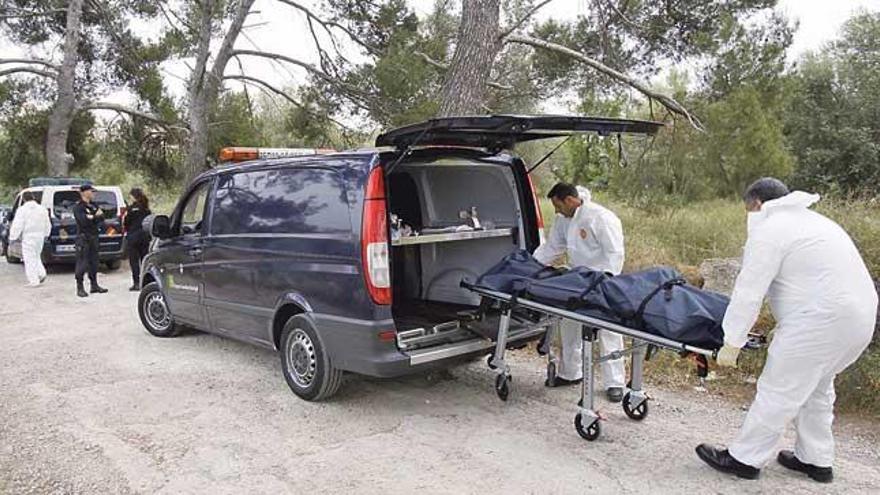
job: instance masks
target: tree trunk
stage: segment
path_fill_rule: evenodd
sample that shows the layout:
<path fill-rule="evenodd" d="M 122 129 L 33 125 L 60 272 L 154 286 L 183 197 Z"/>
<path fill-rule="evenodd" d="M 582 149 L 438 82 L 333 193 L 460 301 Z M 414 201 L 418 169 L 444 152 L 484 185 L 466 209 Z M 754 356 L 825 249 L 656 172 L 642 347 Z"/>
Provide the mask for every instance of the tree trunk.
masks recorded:
<path fill-rule="evenodd" d="M 217 98 L 225 69 L 231 57 L 233 47 L 255 0 L 240 0 L 235 15 L 214 58 L 212 68 L 208 70 L 207 65 L 213 21 L 212 16 L 214 1 L 203 1 L 203 12 L 200 27 L 196 64 L 189 85 L 188 98 L 189 102 L 188 123 L 190 132 L 185 161 L 185 181 L 188 182 L 207 167 L 208 159 L 209 117 Z"/>
<path fill-rule="evenodd" d="M 441 92 L 442 97 L 438 116 L 469 115 L 485 113 L 486 89 L 494 62 L 502 43 L 498 40 L 500 0 L 463 0 L 462 14 L 455 52 Z"/>
<path fill-rule="evenodd" d="M 45 148 L 49 174 L 53 176 L 67 176 L 71 165 L 74 157 L 67 153 L 67 141 L 69 132 L 76 110 L 76 95 L 74 91 L 74 84 L 78 60 L 77 49 L 80 38 L 81 18 L 83 0 L 71 0 L 68 7 L 67 12 L 63 60 L 57 78 L 57 96 L 50 115 Z"/>

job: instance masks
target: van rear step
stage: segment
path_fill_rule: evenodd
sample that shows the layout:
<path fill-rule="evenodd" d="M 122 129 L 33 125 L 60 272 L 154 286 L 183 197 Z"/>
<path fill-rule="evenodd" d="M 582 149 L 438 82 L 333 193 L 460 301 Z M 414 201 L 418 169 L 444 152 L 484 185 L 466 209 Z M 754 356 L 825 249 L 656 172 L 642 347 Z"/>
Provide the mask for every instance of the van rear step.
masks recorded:
<path fill-rule="evenodd" d="M 483 338 L 473 338 L 468 340 L 414 350 L 406 353 L 410 359 L 410 365 L 413 366 L 484 351 L 489 352 L 494 348 L 495 344 L 492 340 Z M 511 328 L 508 338 L 508 345 L 512 348 L 531 340 L 535 340 L 546 331 L 546 326 L 520 326 Z"/>
<path fill-rule="evenodd" d="M 454 320 L 441 323 L 431 326 L 426 326 L 397 332 L 397 344 L 399 349 L 404 350 L 415 349 L 427 346 L 443 343 L 454 342 L 475 337 L 474 333 L 462 327 L 460 320 Z"/>

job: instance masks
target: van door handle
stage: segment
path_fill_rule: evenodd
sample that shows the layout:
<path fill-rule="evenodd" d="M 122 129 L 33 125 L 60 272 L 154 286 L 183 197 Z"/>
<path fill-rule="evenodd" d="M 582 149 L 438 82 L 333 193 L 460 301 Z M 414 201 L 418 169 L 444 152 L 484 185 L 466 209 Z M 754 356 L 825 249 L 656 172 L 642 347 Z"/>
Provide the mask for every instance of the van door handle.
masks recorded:
<path fill-rule="evenodd" d="M 203 252 L 202 248 L 198 247 L 195 247 L 188 250 L 188 254 L 192 257 L 196 257 L 200 256 Z"/>

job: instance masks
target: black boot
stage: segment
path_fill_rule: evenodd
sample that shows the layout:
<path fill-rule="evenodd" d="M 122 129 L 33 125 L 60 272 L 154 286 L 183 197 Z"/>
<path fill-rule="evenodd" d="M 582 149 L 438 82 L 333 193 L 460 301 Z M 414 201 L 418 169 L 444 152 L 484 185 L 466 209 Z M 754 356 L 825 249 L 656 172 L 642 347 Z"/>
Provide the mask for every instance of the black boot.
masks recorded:
<path fill-rule="evenodd" d="M 735 475 L 742 478 L 754 480 L 758 478 L 760 473 L 760 469 L 744 464 L 732 457 L 726 449 L 721 450 L 707 444 L 700 444 L 696 449 L 697 455 L 705 462 L 715 469 L 722 472 Z"/>
<path fill-rule="evenodd" d="M 82 283 L 77 283 L 77 296 L 80 297 L 88 297 L 88 293 L 86 292 Z"/>
<path fill-rule="evenodd" d="M 579 380 L 570 380 L 562 378 L 557 376 L 553 384 L 550 383 L 549 380 L 545 380 L 545 387 L 552 388 L 558 387 L 575 385 L 581 383 L 582 380 L 578 379 Z"/>
<path fill-rule="evenodd" d="M 99 294 L 108 292 L 108 290 L 98 285 L 97 282 L 93 282 L 91 285 L 90 293 L 99 293 Z"/>
<path fill-rule="evenodd" d="M 136 292 L 140 291 L 140 287 L 138 283 L 134 283 L 129 289 L 129 291 Z"/>
<path fill-rule="evenodd" d="M 614 403 L 618 403 L 622 401 L 624 395 L 623 388 L 619 387 L 611 387 L 606 390 L 606 396 L 609 401 Z"/>
<path fill-rule="evenodd" d="M 833 471 L 831 467 L 821 467 L 810 464 L 804 463 L 797 458 L 792 450 L 784 450 L 779 452 L 777 459 L 780 464 L 788 469 L 801 472 L 808 475 L 813 480 L 824 483 L 829 483 L 833 481 Z"/>

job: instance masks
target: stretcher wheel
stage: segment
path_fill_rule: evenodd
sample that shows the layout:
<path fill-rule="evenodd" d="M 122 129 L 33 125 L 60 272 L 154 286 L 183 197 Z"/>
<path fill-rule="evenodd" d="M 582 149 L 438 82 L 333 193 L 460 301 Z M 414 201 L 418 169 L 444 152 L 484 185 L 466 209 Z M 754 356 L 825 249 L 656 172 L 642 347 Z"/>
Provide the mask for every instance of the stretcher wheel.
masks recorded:
<path fill-rule="evenodd" d="M 639 405 L 633 408 L 631 404 L 631 394 L 628 392 L 624 397 L 622 403 L 623 409 L 626 415 L 633 420 L 640 421 L 647 417 L 649 409 L 647 400 L 642 401 Z"/>
<path fill-rule="evenodd" d="M 491 362 L 493 361 L 495 356 L 494 353 L 490 353 L 492 354 L 489 354 L 486 361 L 489 368 L 493 370 L 497 369 L 497 367 Z"/>
<path fill-rule="evenodd" d="M 555 362 L 549 362 L 547 365 L 545 387 L 555 387 L 556 385 L 557 371 Z"/>
<path fill-rule="evenodd" d="M 496 378 L 495 387 L 496 393 L 499 398 L 503 401 L 507 401 L 510 391 L 510 382 L 512 381 L 512 377 L 508 375 L 504 374 L 499 374 Z"/>
<path fill-rule="evenodd" d="M 574 422 L 576 430 L 581 437 L 588 441 L 594 441 L 600 436 L 601 428 L 598 418 L 594 418 L 591 424 L 585 427 L 584 428 L 582 414 L 578 413 L 575 417 L 575 421 Z"/>

